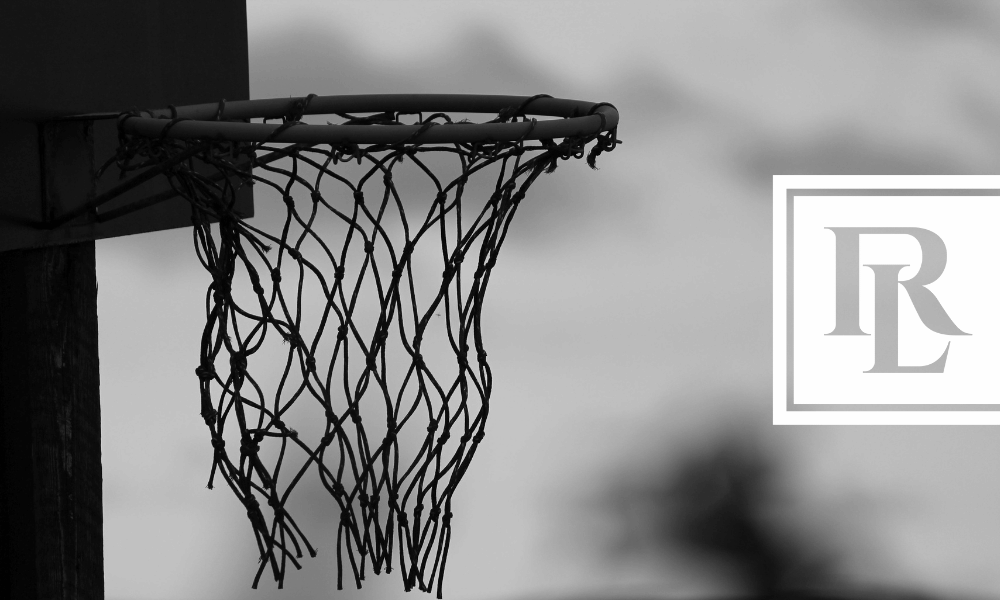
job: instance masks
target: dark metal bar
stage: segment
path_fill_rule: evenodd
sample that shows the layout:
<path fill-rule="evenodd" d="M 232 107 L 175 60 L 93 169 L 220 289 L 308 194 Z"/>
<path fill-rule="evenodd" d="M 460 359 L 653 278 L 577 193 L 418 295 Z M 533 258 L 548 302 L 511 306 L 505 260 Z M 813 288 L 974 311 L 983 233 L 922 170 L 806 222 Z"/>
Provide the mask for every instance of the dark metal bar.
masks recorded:
<path fill-rule="evenodd" d="M 97 195 L 87 203 L 44 224 L 43 227 L 49 229 L 55 229 L 93 210 L 145 182 L 161 174 L 171 167 L 190 158 L 203 150 L 205 146 L 196 146 L 189 149 L 156 166 L 150 168 L 107 191 Z"/>
<path fill-rule="evenodd" d="M 518 106 L 532 98 L 531 96 L 455 94 L 365 94 L 358 95 L 315 96 L 309 101 L 304 114 L 330 114 L 348 112 L 460 112 L 494 114 L 513 106 Z M 276 119 L 287 115 L 305 98 L 276 98 L 225 102 L 222 116 L 223 120 L 238 120 L 254 118 Z M 568 118 L 586 115 L 596 103 L 576 100 L 545 97 L 539 97 L 529 102 L 525 112 L 534 115 Z M 214 120 L 219 112 L 219 102 L 177 107 L 177 118 L 200 120 Z M 171 118 L 171 112 L 168 108 L 146 111 L 152 118 Z"/>
<path fill-rule="evenodd" d="M 96 218 L 98 223 L 109 221 L 134 212 L 145 209 L 178 196 L 180 192 L 171 189 L 131 203 L 127 205 L 110 211 L 99 213 Z M 288 156 L 307 145 L 297 145 L 289 148 L 272 152 L 251 162 L 246 162 L 233 166 L 237 170 L 250 170 L 252 166 L 267 164 Z M 224 173 L 218 172 L 206 177 L 210 182 L 220 181 L 228 176 Z"/>

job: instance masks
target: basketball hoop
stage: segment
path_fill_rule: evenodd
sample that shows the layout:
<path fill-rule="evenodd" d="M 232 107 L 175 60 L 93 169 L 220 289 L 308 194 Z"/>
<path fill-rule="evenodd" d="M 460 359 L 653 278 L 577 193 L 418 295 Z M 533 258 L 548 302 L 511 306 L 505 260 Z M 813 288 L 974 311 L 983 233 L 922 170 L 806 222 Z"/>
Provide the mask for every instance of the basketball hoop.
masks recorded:
<path fill-rule="evenodd" d="M 262 559 L 253 586 L 269 565 L 280 588 L 289 563 L 298 568 L 304 550 L 317 555 L 287 508 L 291 491 L 309 473 L 316 477 L 339 511 L 337 549 L 338 589 L 342 589 L 345 549 L 351 573 L 359 589 L 369 563 L 373 573 L 390 572 L 397 559 L 406 590 L 436 591 L 440 599 L 451 533 L 453 496 L 484 436 L 493 381 L 480 326 L 485 291 L 512 218 L 532 183 L 564 160 L 585 157 L 592 168 L 599 154 L 615 149 L 618 114 L 614 106 L 537 96 L 385 95 L 310 97 L 228 102 L 124 113 L 119 117 L 120 149 L 113 163 L 124 173 L 143 169 L 167 177 L 174 192 L 191 203 L 197 256 L 211 276 L 198 369 L 202 416 L 210 430 L 214 457 L 209 487 L 218 472 L 246 509 Z M 235 210 L 237 191 L 247 185 L 270 187 L 285 202 L 283 222 L 269 231 L 252 225 Z M 273 391 L 251 373 L 274 371 L 264 356 L 280 351 L 285 367 Z M 309 124 L 304 119 L 317 114 L 339 119 L 340 123 Z M 459 115 L 492 114 L 490 121 L 473 122 Z"/>

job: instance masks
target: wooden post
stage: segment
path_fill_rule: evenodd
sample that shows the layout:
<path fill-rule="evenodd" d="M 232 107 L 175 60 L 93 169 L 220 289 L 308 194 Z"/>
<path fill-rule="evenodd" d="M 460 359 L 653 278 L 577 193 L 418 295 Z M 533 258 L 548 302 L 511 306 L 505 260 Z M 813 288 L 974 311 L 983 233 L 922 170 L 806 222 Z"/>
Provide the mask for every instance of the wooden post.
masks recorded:
<path fill-rule="evenodd" d="M 0 463 L 0 551 L 0 594 L 5 598 L 24 600 L 100 600 L 104 599 L 102 490 L 96 269 L 94 242 L 0 253 L 0 431 L 3 459 Z"/>

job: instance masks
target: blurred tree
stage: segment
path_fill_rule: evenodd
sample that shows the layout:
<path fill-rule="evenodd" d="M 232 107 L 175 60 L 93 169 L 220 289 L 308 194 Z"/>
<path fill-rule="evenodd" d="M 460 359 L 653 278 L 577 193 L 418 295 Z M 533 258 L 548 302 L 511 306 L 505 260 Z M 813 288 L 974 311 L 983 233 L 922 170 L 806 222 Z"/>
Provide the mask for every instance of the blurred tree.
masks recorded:
<path fill-rule="evenodd" d="M 737 443 L 726 440 L 716 447 L 693 456 L 680 467 L 665 487 L 662 505 L 666 511 L 663 517 L 667 539 L 722 561 L 739 573 L 750 593 L 755 596 L 773 597 L 794 588 L 818 588 L 827 586 L 832 579 L 833 562 L 822 541 L 777 525 L 769 516 L 774 513 L 777 488 L 775 467 L 755 444 Z"/>
<path fill-rule="evenodd" d="M 777 464 L 758 443 L 739 435 L 724 435 L 696 448 L 679 462 L 672 462 L 665 474 L 652 477 L 643 473 L 641 484 L 627 483 L 616 487 L 613 503 L 620 519 L 625 522 L 616 552 L 660 552 L 679 548 L 735 574 L 742 593 L 755 598 L 818 597 L 805 591 L 835 588 L 836 562 L 829 542 L 821 535 L 807 532 L 782 518 L 782 509 L 794 506 L 780 492 L 791 486 L 783 485 Z"/>

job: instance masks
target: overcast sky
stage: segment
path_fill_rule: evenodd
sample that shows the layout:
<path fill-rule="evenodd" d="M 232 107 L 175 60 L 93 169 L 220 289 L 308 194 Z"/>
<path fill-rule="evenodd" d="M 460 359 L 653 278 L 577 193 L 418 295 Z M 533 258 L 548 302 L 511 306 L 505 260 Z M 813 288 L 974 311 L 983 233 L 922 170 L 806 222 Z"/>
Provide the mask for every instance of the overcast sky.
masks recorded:
<path fill-rule="evenodd" d="M 461 600 L 642 594 L 678 597 L 741 590 L 739 580 L 722 565 L 701 559 L 669 540 L 644 537 L 656 524 L 648 501 L 689 460 L 735 441 L 770 458 L 777 482 L 768 507 L 776 528 L 802 537 L 830 559 L 835 579 L 853 585 L 882 585 L 975 595 L 1000 591 L 1000 435 L 989 427 L 775 427 L 771 425 L 771 176 L 791 173 L 926 174 L 995 173 L 1000 152 L 1000 15 L 993 5 L 950 2 L 730 2 L 528 1 L 312 2 L 248 2 L 251 97 L 388 92 L 538 94 L 614 103 L 621 113 L 621 148 L 600 158 L 598 172 L 570 162 L 537 184 L 518 213 L 491 282 L 483 327 L 495 381 L 488 436 L 458 492 L 445 598 Z M 109 599 L 277 598 L 268 582 L 251 595 L 256 549 L 244 512 L 228 489 L 205 490 L 213 453 L 200 411 L 196 376 L 205 289 L 210 281 L 195 256 L 188 230 L 98 241 L 104 447 L 106 578 Z M 365 590 L 334 593 L 336 517 L 317 504 L 307 523 L 321 554 L 290 574 L 281 598 L 397 598 L 404 594 L 397 574 L 368 579 Z M 274 197 L 257 196 L 259 223 L 267 223 Z"/>

